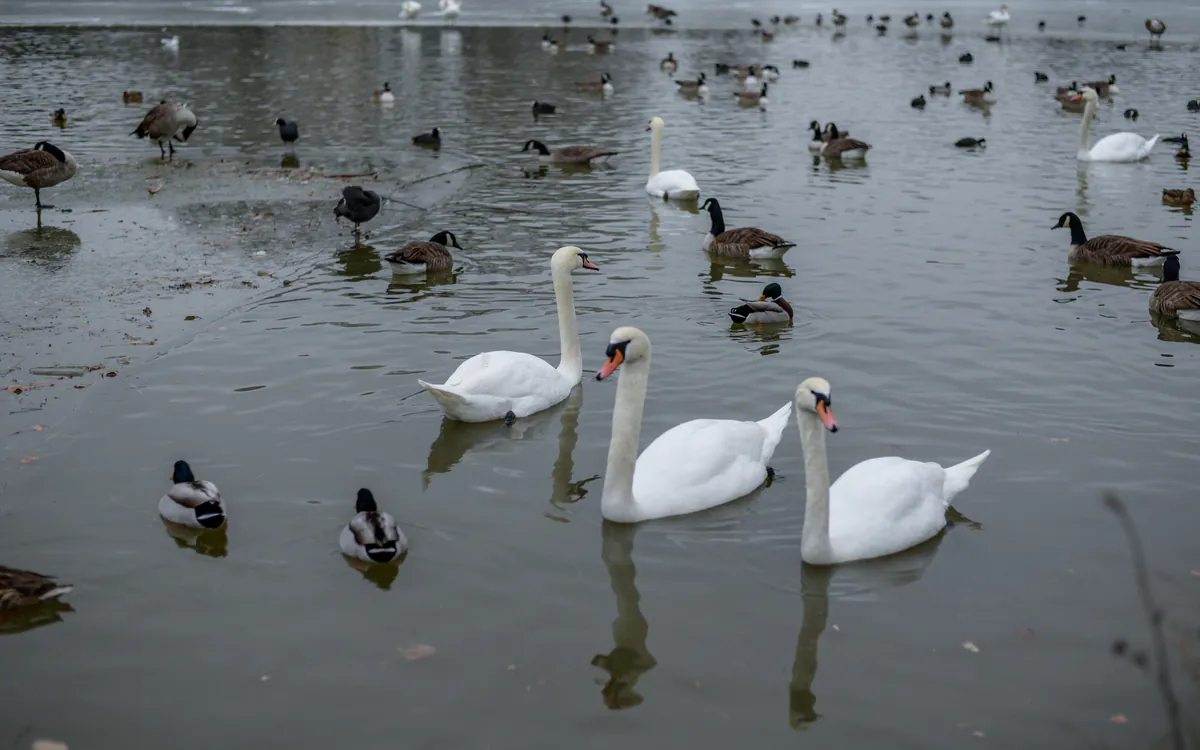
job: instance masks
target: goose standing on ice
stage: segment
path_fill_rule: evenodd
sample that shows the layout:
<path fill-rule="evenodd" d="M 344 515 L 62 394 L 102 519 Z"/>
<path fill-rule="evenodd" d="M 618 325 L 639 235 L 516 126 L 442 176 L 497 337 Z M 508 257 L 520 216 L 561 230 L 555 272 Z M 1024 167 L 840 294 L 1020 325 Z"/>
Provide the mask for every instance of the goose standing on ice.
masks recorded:
<path fill-rule="evenodd" d="M 1161 36 L 1165 31 L 1166 27 L 1165 23 L 1158 19 L 1154 18 L 1149 18 L 1145 20 L 1145 28 L 1149 31 L 1152 43 L 1157 40 L 1161 42 Z"/>
<path fill-rule="evenodd" d="M 35 144 L 32 149 L 22 149 L 0 157 L 0 178 L 16 186 L 32 188 L 35 192 L 35 202 L 36 210 L 54 208 L 40 203 L 40 190 L 54 186 L 73 177 L 77 171 L 77 163 L 71 154 L 46 141 L 42 141 Z"/>
<path fill-rule="evenodd" d="M 193 112 L 185 105 L 162 101 L 151 109 L 131 134 L 141 139 L 148 137 L 160 146 L 160 153 L 164 159 L 168 158 L 167 148 L 171 157 L 176 152 L 172 141 L 186 142 L 197 127 L 198 122 Z"/>

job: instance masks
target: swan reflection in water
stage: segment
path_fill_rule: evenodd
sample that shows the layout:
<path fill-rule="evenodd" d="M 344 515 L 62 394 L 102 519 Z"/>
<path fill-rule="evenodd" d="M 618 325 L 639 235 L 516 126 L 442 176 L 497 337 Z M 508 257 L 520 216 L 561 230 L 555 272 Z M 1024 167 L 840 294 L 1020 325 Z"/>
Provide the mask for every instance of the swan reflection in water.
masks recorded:
<path fill-rule="evenodd" d="M 640 609 L 640 597 L 635 581 L 636 570 L 632 558 L 634 540 L 639 524 L 620 524 L 604 521 L 602 527 L 602 558 L 609 575 L 617 606 L 617 616 L 612 625 L 614 647 L 609 653 L 595 655 L 590 663 L 608 673 L 608 678 L 601 691 L 604 706 L 612 710 L 636 707 L 645 700 L 635 688 L 641 677 L 656 666 L 657 662 L 647 648 L 648 624 Z"/>
<path fill-rule="evenodd" d="M 804 563 L 801 570 L 801 586 L 803 605 L 803 617 L 795 651 L 789 688 L 789 725 L 796 730 L 805 730 L 821 717 L 816 708 L 816 695 L 813 690 L 818 664 L 818 640 L 828 624 L 830 589 L 834 588 L 834 599 L 843 599 L 907 585 L 920 579 L 931 562 L 947 530 L 939 535 L 921 545 L 891 556 L 833 566 L 816 566 Z M 949 529 L 958 524 L 978 529 L 977 525 L 951 508 L 948 512 Z"/>

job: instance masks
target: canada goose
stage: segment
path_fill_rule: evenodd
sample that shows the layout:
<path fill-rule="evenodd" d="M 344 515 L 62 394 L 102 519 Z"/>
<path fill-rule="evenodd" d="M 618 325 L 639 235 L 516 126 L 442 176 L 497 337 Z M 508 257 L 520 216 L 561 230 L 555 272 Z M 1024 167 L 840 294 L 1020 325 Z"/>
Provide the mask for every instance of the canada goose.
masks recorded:
<path fill-rule="evenodd" d="M 603 73 L 599 80 L 592 80 L 576 82 L 576 86 L 581 89 L 587 91 L 597 91 L 610 95 L 613 91 L 613 86 L 611 82 L 611 76 L 607 73 Z"/>
<path fill-rule="evenodd" d="M 965 137 L 956 141 L 955 146 L 961 148 L 966 148 L 985 147 L 986 143 L 986 139 L 982 138 L 978 139 L 969 137 Z"/>
<path fill-rule="evenodd" d="M 401 4 L 400 18 L 407 20 L 413 20 L 419 15 L 421 8 L 421 3 L 414 0 L 405 0 Z"/>
<path fill-rule="evenodd" d="M 443 230 L 434 235 L 427 241 L 411 241 L 399 250 L 385 256 L 394 275 L 412 275 L 451 268 L 453 259 L 449 248 L 463 249 L 457 242 L 456 236 L 451 232 Z"/>
<path fill-rule="evenodd" d="M 673 52 L 669 52 L 666 58 L 662 59 L 660 62 L 660 70 L 673 74 L 678 70 L 678 64 L 673 55 Z"/>
<path fill-rule="evenodd" d="M 838 128 L 834 122 L 829 122 L 824 127 L 822 133 L 822 137 L 825 142 L 839 138 L 847 137 L 850 135 L 848 131 L 843 131 Z"/>
<path fill-rule="evenodd" d="M 29 606 L 67 594 L 73 589 L 73 585 L 56 582 L 55 577 L 40 574 L 35 572 L 0 565 L 0 613 L 11 611 L 19 607 Z"/>
<path fill-rule="evenodd" d="M 1107 80 L 1101 81 L 1086 82 L 1082 84 L 1085 87 L 1089 87 L 1096 91 L 1097 95 L 1103 98 L 1109 98 L 1112 93 L 1119 93 L 1116 83 L 1116 77 L 1113 73 Z"/>
<path fill-rule="evenodd" d="M 355 236 L 360 233 L 360 224 L 370 221 L 378 214 L 381 206 L 381 200 L 379 195 L 373 191 L 365 190 L 359 186 L 348 186 L 343 189 L 343 196 L 335 207 L 334 212 L 336 221 L 344 217 L 353 222 Z"/>
<path fill-rule="evenodd" d="M 1088 262 L 1111 266 L 1148 266 L 1161 264 L 1166 259 L 1162 252 L 1171 249 L 1157 243 L 1116 235 L 1102 235 L 1088 239 L 1085 234 L 1079 217 L 1072 211 L 1063 214 L 1052 229 L 1068 227 L 1071 233 L 1069 259 L 1073 261 Z"/>
<path fill-rule="evenodd" d="M 844 133 L 840 135 L 834 126 L 831 138 L 823 144 L 820 153 L 828 157 L 854 159 L 863 159 L 871 146 L 863 141 L 846 137 Z"/>
<path fill-rule="evenodd" d="M 604 0 L 600 0 L 600 15 L 605 18 L 611 17 L 613 14 L 613 8 Z"/>
<path fill-rule="evenodd" d="M 701 205 L 701 210 L 709 210 L 712 228 L 702 241 L 702 249 L 715 255 L 726 257 L 747 259 L 780 258 L 796 244 L 756 227 L 725 229 L 722 209 L 717 199 L 709 198 Z"/>
<path fill-rule="evenodd" d="M 783 18 L 784 25 L 792 25 L 796 23 L 800 20 L 799 16 L 793 15 L 788 15 Z"/>
<path fill-rule="evenodd" d="M 945 11 L 940 21 L 940 24 L 943 29 L 949 29 L 953 28 L 954 23 L 950 13 Z"/>
<path fill-rule="evenodd" d="M 769 82 L 774 82 L 778 80 L 780 76 L 780 71 L 776 66 L 768 64 L 761 67 L 760 70 L 760 74 L 763 80 Z"/>
<path fill-rule="evenodd" d="M 910 28 L 914 28 L 920 25 L 921 21 L 920 14 L 914 13 L 909 15 L 904 18 L 904 23 Z"/>
<path fill-rule="evenodd" d="M 342 530 L 339 536 L 339 548 L 344 555 L 367 563 L 386 564 L 402 559 L 408 552 L 408 542 L 391 515 L 379 510 L 374 497 L 370 490 L 363 488 L 358 491 L 355 508 L 356 514 Z"/>
<path fill-rule="evenodd" d="M 845 25 L 847 21 L 847 17 L 839 12 L 837 9 L 834 9 L 831 15 L 832 21 L 834 25 L 840 27 Z"/>
<path fill-rule="evenodd" d="M 597 160 L 607 161 L 609 157 L 618 153 L 612 150 L 589 146 L 569 146 L 551 151 L 541 142 L 537 140 L 529 140 L 523 145 L 522 152 L 536 151 L 540 161 L 551 164 L 564 165 L 589 165 Z"/>
<path fill-rule="evenodd" d="M 441 143 L 440 128 L 435 127 L 430 133 L 422 133 L 412 137 L 412 143 L 416 145 L 429 147 L 440 148 Z"/>
<path fill-rule="evenodd" d="M 22 149 L 0 157 L 0 178 L 14 185 L 32 188 L 35 192 L 35 205 L 38 210 L 54 207 L 40 203 L 40 189 L 52 187 L 73 177 L 77 170 L 77 164 L 73 156 L 49 142 L 40 141 L 31 149 Z"/>
<path fill-rule="evenodd" d="M 1163 281 L 1152 294 L 1149 301 L 1149 310 L 1152 315 L 1200 322 L 1200 282 L 1179 280 L 1180 263 L 1178 257 L 1178 251 L 1166 251 L 1162 254 L 1166 257 L 1163 266 Z"/>
<path fill-rule="evenodd" d="M 971 64 L 973 61 L 973 55 L 969 52 L 962 54 L 959 58 L 959 62 L 962 64 Z"/>
<path fill-rule="evenodd" d="M 542 49 L 553 53 L 557 53 L 559 49 L 559 44 L 557 41 L 550 38 L 548 33 L 544 33 L 542 38 L 541 45 Z"/>
<path fill-rule="evenodd" d="M 227 514 L 217 487 L 212 482 L 196 479 L 187 461 L 175 461 L 171 478 L 172 486 L 160 500 L 158 507 L 159 515 L 168 522 L 192 528 L 217 529 L 225 525 L 227 520 Z"/>
<path fill-rule="evenodd" d="M 980 106 L 984 106 L 996 103 L 997 100 L 993 92 L 993 83 L 988 80 L 982 89 L 973 89 L 963 90 L 959 92 L 964 98 L 964 102 L 971 105 Z"/>
<path fill-rule="evenodd" d="M 951 83 L 948 81 L 941 85 L 931 85 L 928 92 L 932 95 L 943 95 L 948 96 L 952 94 L 952 88 Z"/>
<path fill-rule="evenodd" d="M 1186 105 L 1189 112 L 1194 112 L 1200 111 L 1200 100 L 1189 100 Z"/>
<path fill-rule="evenodd" d="M 282 141 L 286 144 L 293 144 L 298 140 L 299 134 L 298 122 L 294 121 L 288 121 L 282 118 L 278 118 L 275 122 L 279 129 L 279 133 Z"/>
<path fill-rule="evenodd" d="M 757 30 L 759 30 L 760 29 L 762 25 L 760 21 L 756 19 L 751 19 L 751 23 L 753 27 Z"/>
<path fill-rule="evenodd" d="M 757 300 L 743 300 L 744 304 L 731 309 L 729 314 L 734 324 L 761 324 L 787 322 L 793 321 L 794 313 L 792 307 L 783 297 L 781 286 L 777 283 L 773 282 L 764 287 L 762 294 Z"/>
<path fill-rule="evenodd" d="M 149 138 L 160 146 L 160 151 L 163 158 L 168 158 L 167 148 L 171 156 L 175 151 L 172 140 L 186 142 L 198 124 L 196 116 L 184 105 L 163 101 L 151 109 L 131 134 L 141 138 Z"/>
<path fill-rule="evenodd" d="M 394 94 L 390 87 L 390 82 L 385 82 L 382 89 L 373 91 L 372 96 L 374 100 L 381 102 L 394 102 L 395 98 Z"/>
<path fill-rule="evenodd" d="M 675 11 L 669 9 L 661 6 L 651 4 L 647 6 L 647 12 L 653 15 L 658 20 L 669 21 L 670 17 L 678 15 Z"/>
<path fill-rule="evenodd" d="M 1137 120 L 1139 115 L 1138 110 L 1133 108 L 1125 110 L 1123 114 L 1126 119 Z"/>
<path fill-rule="evenodd" d="M 1149 32 L 1151 36 L 1151 41 L 1154 41 L 1156 37 L 1160 39 L 1166 28 L 1165 23 L 1158 19 L 1154 18 L 1149 18 L 1145 20 L 1145 27 Z"/>
<path fill-rule="evenodd" d="M 1045 82 L 1049 80 L 1049 76 L 1048 75 L 1038 71 L 1035 71 L 1035 83 Z"/>
<path fill-rule="evenodd" d="M 808 150 L 813 153 L 819 153 L 825 142 L 819 122 L 815 120 L 810 123 L 809 128 L 813 132 L 813 136 L 808 143 Z"/>
<path fill-rule="evenodd" d="M 608 53 L 615 47 L 615 43 L 611 41 L 596 41 L 590 34 L 587 38 L 590 53 L 601 54 Z"/>
<path fill-rule="evenodd" d="M 1191 188 L 1185 189 L 1163 189 L 1162 194 L 1162 201 L 1170 205 L 1183 206 L 1191 206 L 1195 201 L 1195 191 Z"/>
<path fill-rule="evenodd" d="M 532 111 L 534 115 L 556 114 L 556 106 L 550 103 L 534 100 L 532 104 Z"/>
<path fill-rule="evenodd" d="M 879 36 L 883 36 L 887 34 L 888 29 L 887 25 L 882 23 L 875 26 L 875 28 Z"/>
<path fill-rule="evenodd" d="M 677 90 L 679 93 L 687 95 L 703 95 L 707 94 L 708 90 L 706 83 L 706 77 L 704 73 L 700 73 L 697 79 L 693 80 L 676 80 Z"/>
<path fill-rule="evenodd" d="M 734 96 L 738 101 L 739 105 L 748 107 L 757 106 L 764 108 L 767 106 L 768 102 L 767 96 L 768 84 L 763 82 L 760 92 L 734 92 Z"/>
<path fill-rule="evenodd" d="M 57 126 L 62 127 L 66 125 L 67 119 L 65 109 L 59 107 L 52 115 L 52 123 Z"/>
<path fill-rule="evenodd" d="M 123 91 L 123 103 L 127 104 L 132 103 L 143 103 L 143 93 L 139 91 L 131 91 Z"/>
<path fill-rule="evenodd" d="M 764 29 L 760 32 L 761 40 L 764 42 L 768 42 L 773 41 L 775 33 Z"/>
<path fill-rule="evenodd" d="M 804 60 L 800 59 L 794 59 L 792 62 L 792 66 L 794 69 L 799 68 L 799 69 L 811 67 L 809 61 Z"/>
<path fill-rule="evenodd" d="M 923 109 L 926 105 L 926 100 L 923 94 L 911 100 L 910 104 L 912 108 Z"/>

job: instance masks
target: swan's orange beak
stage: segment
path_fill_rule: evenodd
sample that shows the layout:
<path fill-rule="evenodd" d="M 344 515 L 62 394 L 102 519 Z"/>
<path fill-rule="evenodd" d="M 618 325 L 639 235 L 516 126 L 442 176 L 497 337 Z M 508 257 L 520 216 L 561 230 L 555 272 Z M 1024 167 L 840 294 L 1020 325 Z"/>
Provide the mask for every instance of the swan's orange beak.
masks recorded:
<path fill-rule="evenodd" d="M 831 432 L 837 432 L 839 427 L 830 405 L 825 401 L 819 401 L 816 406 L 816 410 L 823 424 Z"/>
<path fill-rule="evenodd" d="M 602 380 L 611 375 L 620 365 L 623 362 L 624 354 L 622 350 L 614 347 L 603 365 L 598 372 L 596 378 L 598 380 Z"/>
<path fill-rule="evenodd" d="M 596 270 L 600 270 L 598 266 L 597 266 L 585 257 L 584 258 L 581 266 L 585 269 Z"/>

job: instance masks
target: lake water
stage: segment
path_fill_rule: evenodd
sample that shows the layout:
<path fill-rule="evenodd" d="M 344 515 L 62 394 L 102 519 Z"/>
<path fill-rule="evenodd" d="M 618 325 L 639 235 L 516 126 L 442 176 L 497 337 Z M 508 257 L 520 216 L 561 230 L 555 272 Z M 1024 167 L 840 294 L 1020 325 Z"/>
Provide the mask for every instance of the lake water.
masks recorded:
<path fill-rule="evenodd" d="M 624 30 L 613 56 L 589 56 L 578 28 L 557 57 L 540 51 L 538 28 L 198 27 L 193 11 L 103 3 L 105 20 L 178 23 L 179 53 L 162 50 L 159 29 L 0 29 L 0 139 L 7 151 L 48 137 L 80 159 L 80 176 L 43 196 L 57 205 L 37 231 L 29 190 L 0 189 L 0 364 L 7 383 L 43 380 L 28 370 L 87 358 L 118 371 L 2 397 L 6 439 L 0 451 L 0 562 L 55 574 L 77 585 L 64 607 L 0 625 L 0 744 L 25 747 L 38 736 L 94 748 L 252 746 L 407 748 L 726 746 L 1148 748 L 1164 734 L 1162 712 L 1148 680 L 1108 650 L 1115 637 L 1148 644 L 1125 542 L 1100 495 L 1120 491 L 1147 542 L 1154 587 L 1179 623 L 1197 623 L 1197 332 L 1150 323 L 1146 303 L 1159 275 L 1070 266 L 1067 233 L 1049 231 L 1063 211 L 1077 211 L 1089 232 L 1127 234 L 1182 248 L 1184 278 L 1200 278 L 1191 211 L 1161 205 L 1161 188 L 1194 186 L 1168 143 L 1143 164 L 1076 164 L 1079 116 L 1061 113 L 1035 69 L 1060 82 L 1118 75 L 1121 93 L 1101 106 L 1092 137 L 1120 130 L 1176 135 L 1189 129 L 1196 7 L 1187 6 L 1160 49 L 1148 49 L 1142 14 L 1099 3 L 1056 8 L 1057 28 L 1039 36 L 1027 19 L 999 46 L 982 40 L 984 4 L 956 9 L 963 29 L 947 42 L 930 29 L 878 39 L 857 9 L 844 39 L 805 24 L 765 45 L 743 30 L 752 11 L 700 6 L 730 29 Z M 829 438 L 832 474 L 877 454 L 954 463 L 991 448 L 993 453 L 956 504 L 963 515 L 941 538 L 897 558 L 823 571 L 801 569 L 804 469 L 794 423 L 775 454 L 773 485 L 715 511 L 630 528 L 603 523 L 598 508 L 615 385 L 593 379 L 613 327 L 639 325 L 656 347 L 642 443 L 690 417 L 762 418 L 790 400 L 801 378 L 828 377 L 842 431 Z M 585 381 L 565 405 L 505 427 L 447 423 L 415 380 L 439 380 L 481 349 L 518 349 L 556 360 L 559 344 L 547 258 L 562 244 L 580 245 L 602 272 L 575 274 Z M 649 115 L 665 118 L 664 167 L 687 168 L 725 206 L 728 225 L 757 225 L 798 242 L 780 263 L 713 262 L 699 248 L 708 217 L 646 199 Z M 363 575 L 337 554 L 336 538 L 364 485 L 405 527 L 413 552 L 393 576 Z M 221 486 L 232 516 L 226 543 L 168 534 L 154 512 L 178 457 Z M 717 62 L 775 62 L 783 71 L 765 112 L 735 107 L 728 78 L 713 78 L 708 101 L 680 99 L 656 63 L 670 51 L 689 77 Z M 120 103 L 123 89 L 191 102 L 201 125 L 168 166 L 155 147 L 128 136 L 146 107 Z M 460 237 L 454 272 L 420 283 L 393 280 L 382 255 L 444 228 Z M 371 174 L 388 203 L 361 248 L 331 219 L 345 174 Z M 582 172 L 538 167 L 516 152 L 527 138 L 618 149 L 611 167 Z M 798 314 L 792 327 L 731 327 L 726 310 L 777 280 Z M 874 146 L 863 166 L 813 161 L 804 125 L 832 120 Z M 909 98 L 948 78 L 957 89 L 994 81 L 1000 102 L 984 114 L 950 96 L 913 111 Z M 608 71 L 616 83 L 613 97 L 581 95 L 572 83 Z M 302 123 L 294 160 L 271 124 L 281 114 Z M 489 21 L 518 23 L 542 11 L 501 3 Z M 441 151 L 412 148 L 410 135 L 441 126 Z M 351 22 L 390 21 L 381 6 L 353 5 Z M 385 110 L 369 95 L 388 79 L 399 100 Z M 263 24 L 289 14 L 270 4 L 246 4 Z M 40 5 L 24 3 L 5 21 L 45 19 Z M 554 101 L 560 113 L 533 121 L 530 100 Z M 955 150 L 962 136 L 987 137 L 986 151 Z M 61 105 L 71 118 L 63 132 L 51 127 L 49 113 Z M 86 21 L 89 3 L 53 6 Z"/>

